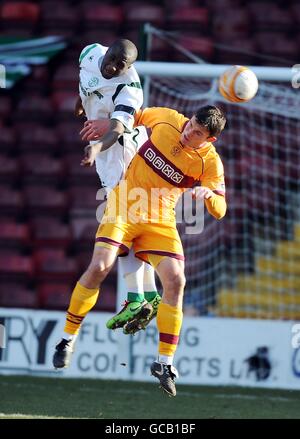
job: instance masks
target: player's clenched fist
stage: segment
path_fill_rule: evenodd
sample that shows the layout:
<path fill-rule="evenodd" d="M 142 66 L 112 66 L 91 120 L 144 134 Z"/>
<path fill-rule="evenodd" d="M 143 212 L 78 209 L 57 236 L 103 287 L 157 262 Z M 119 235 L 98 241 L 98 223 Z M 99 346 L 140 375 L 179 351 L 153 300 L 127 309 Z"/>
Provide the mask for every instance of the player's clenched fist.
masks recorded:
<path fill-rule="evenodd" d="M 211 198 L 214 194 L 213 191 L 208 188 L 203 186 L 204 187 L 197 187 L 193 188 L 192 197 L 195 199 L 207 199 Z"/>
<path fill-rule="evenodd" d="M 84 148 L 84 157 L 81 162 L 81 166 L 92 166 L 99 151 L 100 151 L 99 144 L 95 144 L 93 145 L 89 145 Z"/>

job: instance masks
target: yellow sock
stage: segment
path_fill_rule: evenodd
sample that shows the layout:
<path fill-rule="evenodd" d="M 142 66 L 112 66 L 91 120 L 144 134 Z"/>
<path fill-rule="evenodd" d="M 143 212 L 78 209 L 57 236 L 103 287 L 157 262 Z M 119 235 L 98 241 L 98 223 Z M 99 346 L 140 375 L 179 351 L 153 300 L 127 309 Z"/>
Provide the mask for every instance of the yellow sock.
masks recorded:
<path fill-rule="evenodd" d="M 183 314 L 181 308 L 171 306 L 165 303 L 160 303 L 158 308 L 157 319 L 157 325 L 159 332 L 159 355 L 165 355 L 163 356 L 173 357 L 177 348 L 178 341 L 182 323 Z"/>
<path fill-rule="evenodd" d="M 72 294 L 70 304 L 67 313 L 65 326 L 64 331 L 69 334 L 76 335 L 79 331 L 82 321 L 88 312 L 92 309 L 96 302 L 99 294 L 99 289 L 89 289 L 83 286 L 78 282 L 77 283 Z"/>

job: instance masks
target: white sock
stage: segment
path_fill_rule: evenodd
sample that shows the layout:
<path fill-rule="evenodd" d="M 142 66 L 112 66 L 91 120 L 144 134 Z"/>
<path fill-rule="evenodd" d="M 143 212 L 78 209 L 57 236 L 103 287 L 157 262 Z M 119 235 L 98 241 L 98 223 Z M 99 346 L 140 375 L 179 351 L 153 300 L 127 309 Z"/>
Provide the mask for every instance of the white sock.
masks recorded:
<path fill-rule="evenodd" d="M 144 292 L 148 292 L 157 291 L 157 289 L 155 281 L 155 271 L 153 267 L 149 264 L 145 263 L 144 266 L 143 286 Z"/>
<path fill-rule="evenodd" d="M 136 258 L 134 255 L 133 250 L 131 250 L 128 256 L 119 258 L 119 261 L 121 272 L 126 284 L 127 292 L 138 294 L 144 296 L 143 283 L 144 267 L 144 263 Z"/>
<path fill-rule="evenodd" d="M 65 332 L 64 331 L 63 336 L 62 338 L 69 341 L 75 341 L 75 340 L 77 336 L 77 334 L 69 334 Z"/>
<path fill-rule="evenodd" d="M 159 354 L 158 358 L 158 362 L 163 363 L 168 365 L 172 365 L 173 363 L 173 358 L 175 357 L 171 356 L 161 355 Z"/>
<path fill-rule="evenodd" d="M 123 278 L 126 274 L 136 272 L 145 264 L 140 260 L 135 257 L 133 249 L 131 249 L 128 255 L 124 257 L 120 257 L 119 259 L 121 271 Z"/>

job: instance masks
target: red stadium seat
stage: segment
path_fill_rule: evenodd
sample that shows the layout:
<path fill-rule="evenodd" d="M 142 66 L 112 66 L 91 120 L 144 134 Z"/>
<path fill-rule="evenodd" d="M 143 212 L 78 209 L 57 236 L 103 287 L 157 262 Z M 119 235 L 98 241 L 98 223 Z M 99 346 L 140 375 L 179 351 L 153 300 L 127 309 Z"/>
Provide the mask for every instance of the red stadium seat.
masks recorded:
<path fill-rule="evenodd" d="M 197 56 L 202 57 L 206 60 L 210 60 L 212 58 L 214 50 L 213 41 L 211 38 L 205 37 L 186 36 L 178 38 L 178 43 L 190 51 Z M 175 51 L 174 55 L 173 60 L 179 62 L 190 62 L 186 56 L 178 51 Z"/>
<path fill-rule="evenodd" d="M 39 19 L 40 9 L 39 5 L 32 2 L 23 1 L 21 2 L 7 1 L 0 6 L 1 34 L 7 36 L 26 38 L 32 37 Z"/>
<path fill-rule="evenodd" d="M 8 96 L 0 96 L 0 117 L 3 121 L 3 119 L 7 119 L 10 115 L 12 110 L 12 101 L 10 97 Z"/>
<path fill-rule="evenodd" d="M 70 5 L 68 3 L 57 0 L 50 0 L 46 1 L 43 1 L 41 5 L 41 18 L 42 22 L 41 25 L 44 31 L 47 29 L 51 29 L 55 30 L 61 28 L 68 28 L 76 30 L 77 25 L 79 20 L 79 12 L 75 4 Z"/>
<path fill-rule="evenodd" d="M 76 217 L 71 219 L 71 224 L 72 232 L 75 242 L 76 240 L 79 244 L 77 253 L 81 251 L 80 243 L 87 241 L 89 242 L 94 241 L 95 234 L 99 224 L 97 221 L 96 217 L 89 217 Z"/>
<path fill-rule="evenodd" d="M 69 185 L 73 185 L 88 186 L 90 187 L 92 192 L 100 188 L 100 181 L 98 176 L 94 167 L 87 167 L 79 166 L 83 156 L 83 153 L 70 153 L 65 156 L 66 171 L 66 175 Z"/>
<path fill-rule="evenodd" d="M 0 186 L 0 210 L 1 216 L 5 214 L 8 215 L 19 215 L 23 210 L 24 205 L 24 201 L 23 194 L 20 192 L 16 190 L 10 188 L 6 186 Z"/>
<path fill-rule="evenodd" d="M 22 98 L 19 102 L 17 109 L 14 115 L 14 121 L 19 121 L 20 120 L 24 122 L 27 121 L 44 122 L 49 123 L 53 114 L 53 110 L 51 105 L 51 101 L 46 98 L 37 96 L 28 97 Z"/>
<path fill-rule="evenodd" d="M 34 252 L 33 256 L 35 263 L 37 280 L 51 282 L 60 281 L 73 282 L 78 274 L 78 267 L 75 259 L 65 256 L 63 249 L 41 249 Z"/>
<path fill-rule="evenodd" d="M 2 20 L 27 21 L 32 23 L 38 21 L 40 13 L 40 9 L 39 5 L 32 2 L 22 1 L 10 1 L 2 4 L 0 11 L 0 16 Z"/>
<path fill-rule="evenodd" d="M 72 234 L 69 225 L 63 223 L 57 219 L 53 218 L 39 218 L 32 220 L 30 224 L 32 233 L 32 243 L 34 248 L 53 247 L 62 249 L 66 249 L 71 244 L 72 240 Z"/>
<path fill-rule="evenodd" d="M 31 22 L 21 22 L 13 23 L 9 20 L 8 20 L 4 23 L 2 20 L 1 27 L 1 37 L 13 37 L 14 39 L 17 37 L 30 39 L 28 38 L 34 38 L 35 31 L 35 27 L 33 26 Z M 14 26 L 18 26 L 17 28 Z"/>
<path fill-rule="evenodd" d="M 75 208 L 95 210 L 95 214 L 100 201 L 96 201 L 96 196 L 98 188 L 84 187 L 79 187 L 75 186 L 70 188 L 69 192 L 70 200 L 70 207 L 74 209 Z"/>
<path fill-rule="evenodd" d="M 51 157 L 51 156 L 39 153 L 31 153 L 22 155 L 20 158 L 21 167 L 24 177 L 23 179 L 24 183 L 32 183 L 36 184 L 51 183 L 56 184 L 61 183 L 63 179 L 65 174 L 64 164 L 62 160 Z"/>
<path fill-rule="evenodd" d="M 164 4 L 167 13 L 171 13 L 173 11 L 180 9 L 187 8 L 196 7 L 199 5 L 199 1 L 197 0 L 164 0 L 163 4 Z"/>
<path fill-rule="evenodd" d="M 60 90 L 62 91 L 57 91 L 55 90 L 52 95 L 52 99 L 53 107 L 57 110 L 59 111 L 59 117 L 61 117 L 62 113 L 68 113 L 74 120 L 74 115 L 75 103 L 78 97 L 78 92 L 68 91 Z"/>
<path fill-rule="evenodd" d="M 247 5 L 251 15 L 251 25 L 254 31 L 255 32 L 266 31 L 285 32 L 289 32 L 293 26 L 294 22 L 291 12 L 287 9 L 282 8 L 277 5 L 270 2 L 249 2 Z"/>
<path fill-rule="evenodd" d="M 94 240 L 90 240 L 92 241 L 83 250 L 83 246 L 79 247 L 80 243 L 78 241 L 78 250 L 76 256 L 76 260 L 79 268 L 79 272 L 83 273 L 87 268 L 91 260 L 92 252 L 93 250 Z"/>
<path fill-rule="evenodd" d="M 17 179 L 19 175 L 19 160 L 3 154 L 0 154 L 0 182 L 3 183 L 10 184 L 14 183 Z"/>
<path fill-rule="evenodd" d="M 91 224 L 87 224 L 77 236 L 74 242 L 74 246 L 75 250 L 78 254 L 77 259 L 79 263 L 82 268 L 86 268 L 86 263 L 90 261 L 91 257 L 91 251 L 94 245 L 96 232 L 99 224 L 95 222 L 95 223 Z M 85 253 L 86 249 L 88 252 L 88 254 Z"/>
<path fill-rule="evenodd" d="M 7 253 L 1 252 L 0 255 L 0 278 L 3 280 L 28 279 L 32 278 L 34 273 L 34 266 L 32 258 L 27 256 L 22 256 L 17 253 L 12 254 L 8 252 Z"/>
<path fill-rule="evenodd" d="M 116 304 L 116 276 L 110 273 L 101 286 L 101 292 L 97 301 L 93 309 L 93 310 L 97 311 L 116 312 L 116 305 L 120 306 L 122 304 Z"/>
<path fill-rule="evenodd" d="M 56 101 L 56 106 L 57 110 L 56 117 L 61 122 L 65 121 L 69 121 L 73 122 L 75 117 L 75 116 L 74 112 L 76 103 L 78 98 L 78 94 L 73 93 L 61 92 L 63 93 L 56 92 L 53 97 Z M 82 114 L 79 119 L 82 121 L 82 126 L 85 120 L 86 120 Z"/>
<path fill-rule="evenodd" d="M 61 215 L 67 212 L 68 206 L 68 198 L 66 193 L 56 190 L 50 187 L 29 186 L 24 189 L 25 206 L 26 204 L 27 212 L 31 215 Z"/>
<path fill-rule="evenodd" d="M 275 57 L 282 58 L 283 61 L 278 60 L 278 65 L 283 65 L 287 64 L 290 66 L 290 62 L 296 63 L 298 54 L 298 46 L 297 42 L 293 39 L 286 37 L 286 35 L 282 33 L 270 32 L 258 32 L 255 36 L 255 40 L 257 44 L 258 49 L 262 54 L 271 55 Z M 272 60 L 274 66 L 276 62 Z"/>
<path fill-rule="evenodd" d="M 152 35 L 151 45 L 150 58 L 148 58 L 152 61 L 165 61 L 169 59 L 170 59 L 170 44 L 154 35 Z M 126 32 L 126 38 L 127 38 L 133 42 L 138 46 L 139 46 L 140 33 L 138 28 L 134 28 L 136 29 L 131 29 Z"/>
<path fill-rule="evenodd" d="M 5 126 L 0 128 L 0 136 L 1 152 L 13 152 L 16 145 L 16 131 L 12 128 L 10 128 Z"/>
<path fill-rule="evenodd" d="M 158 27 L 164 27 L 165 17 L 165 11 L 163 6 L 155 5 L 149 3 L 145 3 L 141 4 L 138 2 L 129 2 L 122 5 L 126 22 L 126 29 L 135 29 L 145 23 L 150 23 Z"/>
<path fill-rule="evenodd" d="M 50 73 L 48 65 L 36 65 L 32 70 L 31 74 L 26 77 L 22 82 L 22 90 L 24 93 L 24 95 L 37 95 L 41 94 L 48 93 L 49 87 Z"/>
<path fill-rule="evenodd" d="M 84 47 L 92 43 L 99 42 L 104 46 L 108 47 L 115 41 L 119 38 L 119 34 L 113 26 L 111 29 L 107 29 L 103 28 L 99 29 L 86 29 L 84 30 L 73 38 L 74 44 L 77 48 L 76 57 L 74 57 L 69 61 L 74 62 L 74 58 L 78 62 L 79 55 Z"/>
<path fill-rule="evenodd" d="M 289 9 L 292 16 L 295 22 L 299 25 L 300 23 L 300 9 L 299 4 L 300 3 L 296 2 L 292 4 Z"/>
<path fill-rule="evenodd" d="M 214 2 L 209 2 L 209 9 L 214 12 L 212 13 L 214 14 L 218 13 L 220 11 L 225 11 L 229 9 L 234 10 L 234 9 L 238 9 L 241 5 L 241 1 L 239 0 L 214 0 Z"/>
<path fill-rule="evenodd" d="M 77 58 L 68 64 L 64 64 L 58 67 L 54 75 L 52 86 L 55 91 L 61 90 L 66 91 L 71 91 L 78 96 L 79 68 L 77 62 Z"/>
<path fill-rule="evenodd" d="M 64 148 L 59 142 L 57 133 L 55 129 L 46 127 L 37 123 L 33 124 L 19 123 L 15 125 L 15 130 L 18 134 L 19 142 L 19 147 L 21 152 L 36 152 L 45 153 L 43 152 L 51 153 Z"/>
<path fill-rule="evenodd" d="M 71 283 L 63 282 L 57 283 L 59 282 L 52 283 L 40 283 L 37 288 L 38 294 L 39 307 L 47 309 L 60 309 L 65 311 L 68 307 L 70 300 L 71 294 L 74 287 Z"/>
<path fill-rule="evenodd" d="M 58 112 L 57 117 L 56 133 L 57 133 L 61 150 L 65 152 L 65 153 L 70 152 L 77 152 L 81 154 L 83 153 L 83 149 L 87 143 L 82 141 L 79 133 L 83 126 L 84 119 L 80 118 L 76 118 L 72 121 L 66 121 L 68 120 L 60 121 L 59 118 L 59 114 Z"/>
<path fill-rule="evenodd" d="M 38 307 L 38 298 L 35 290 L 27 288 L 21 283 L 17 283 L 12 281 L 11 283 L 5 282 L 1 282 L 0 287 L 0 307 L 21 308 L 34 308 Z"/>
<path fill-rule="evenodd" d="M 0 221 L 0 247 L 4 249 L 10 248 L 14 248 L 18 249 L 21 246 L 28 246 L 30 242 L 30 237 L 29 228 L 27 224 L 16 223 L 12 222 L 6 222 Z"/>
<path fill-rule="evenodd" d="M 226 42 L 231 43 L 241 38 L 245 38 L 249 35 L 250 27 L 250 16 L 246 8 L 235 8 L 233 9 L 226 9 L 224 10 L 220 9 L 217 13 L 213 14 L 212 20 L 213 22 L 213 34 L 216 41 L 225 44 Z"/>
<path fill-rule="evenodd" d="M 198 31 L 200 35 L 204 33 L 208 30 L 209 22 L 209 12 L 208 8 L 204 7 L 187 7 L 185 8 L 176 9 L 174 12 L 172 12 L 168 18 L 168 24 L 170 29 L 175 30 L 180 30 L 185 32 L 194 31 Z"/>
<path fill-rule="evenodd" d="M 38 284 L 38 297 L 39 307 L 46 309 L 57 309 L 66 311 L 69 305 L 71 296 L 75 283 L 61 282 L 50 282 L 42 282 Z M 93 310 L 114 312 L 116 308 L 116 295 L 115 280 L 111 279 L 110 281 L 105 281 L 103 285 L 103 294 L 101 294 L 97 302 L 93 308 Z"/>
<path fill-rule="evenodd" d="M 82 10 L 82 17 L 85 29 L 94 29 L 99 27 L 108 29 L 113 27 L 115 29 L 122 24 L 123 20 L 123 15 L 121 6 L 106 4 L 92 3 L 88 2 L 84 2 L 81 6 Z"/>
<path fill-rule="evenodd" d="M 76 34 L 76 28 L 65 28 L 63 27 L 59 28 L 55 27 L 53 28 L 49 27 L 42 30 L 41 31 L 41 37 L 52 36 L 54 36 L 53 35 L 62 37 L 68 41 L 73 41 L 74 38 Z"/>
<path fill-rule="evenodd" d="M 230 43 L 224 41 L 220 41 L 221 47 L 218 47 L 218 43 L 216 43 L 216 58 L 218 63 L 223 64 L 232 64 L 233 58 L 235 63 L 241 65 L 249 65 L 258 63 L 258 59 L 256 58 L 257 50 L 255 41 L 251 38 L 246 38 L 248 39 L 238 37 L 237 39 L 230 34 L 225 34 L 231 38 Z"/>

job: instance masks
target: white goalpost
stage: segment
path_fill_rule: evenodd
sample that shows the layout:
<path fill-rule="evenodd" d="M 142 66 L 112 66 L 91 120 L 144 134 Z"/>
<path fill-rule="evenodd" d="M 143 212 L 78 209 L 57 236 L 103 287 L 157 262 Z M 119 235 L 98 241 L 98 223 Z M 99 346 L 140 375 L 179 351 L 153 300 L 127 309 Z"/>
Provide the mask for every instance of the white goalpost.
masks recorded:
<path fill-rule="evenodd" d="M 260 318 L 293 320 L 300 318 L 300 144 L 300 90 L 292 87 L 293 68 L 250 67 L 259 78 L 259 92 L 253 100 L 245 104 L 230 104 L 219 94 L 216 79 L 228 66 L 223 65 L 146 62 L 138 62 L 136 66 L 140 75 L 148 76 L 149 92 L 145 91 L 148 106 L 169 106 L 189 116 L 199 107 L 208 103 L 219 105 L 225 110 L 228 121 L 227 127 L 215 144 L 224 164 L 227 189 L 228 211 L 226 217 L 219 222 L 207 215 L 203 232 L 199 235 L 185 235 L 183 228 L 179 226 L 185 250 L 187 286 L 185 296 L 185 313 L 193 315 Z"/>

